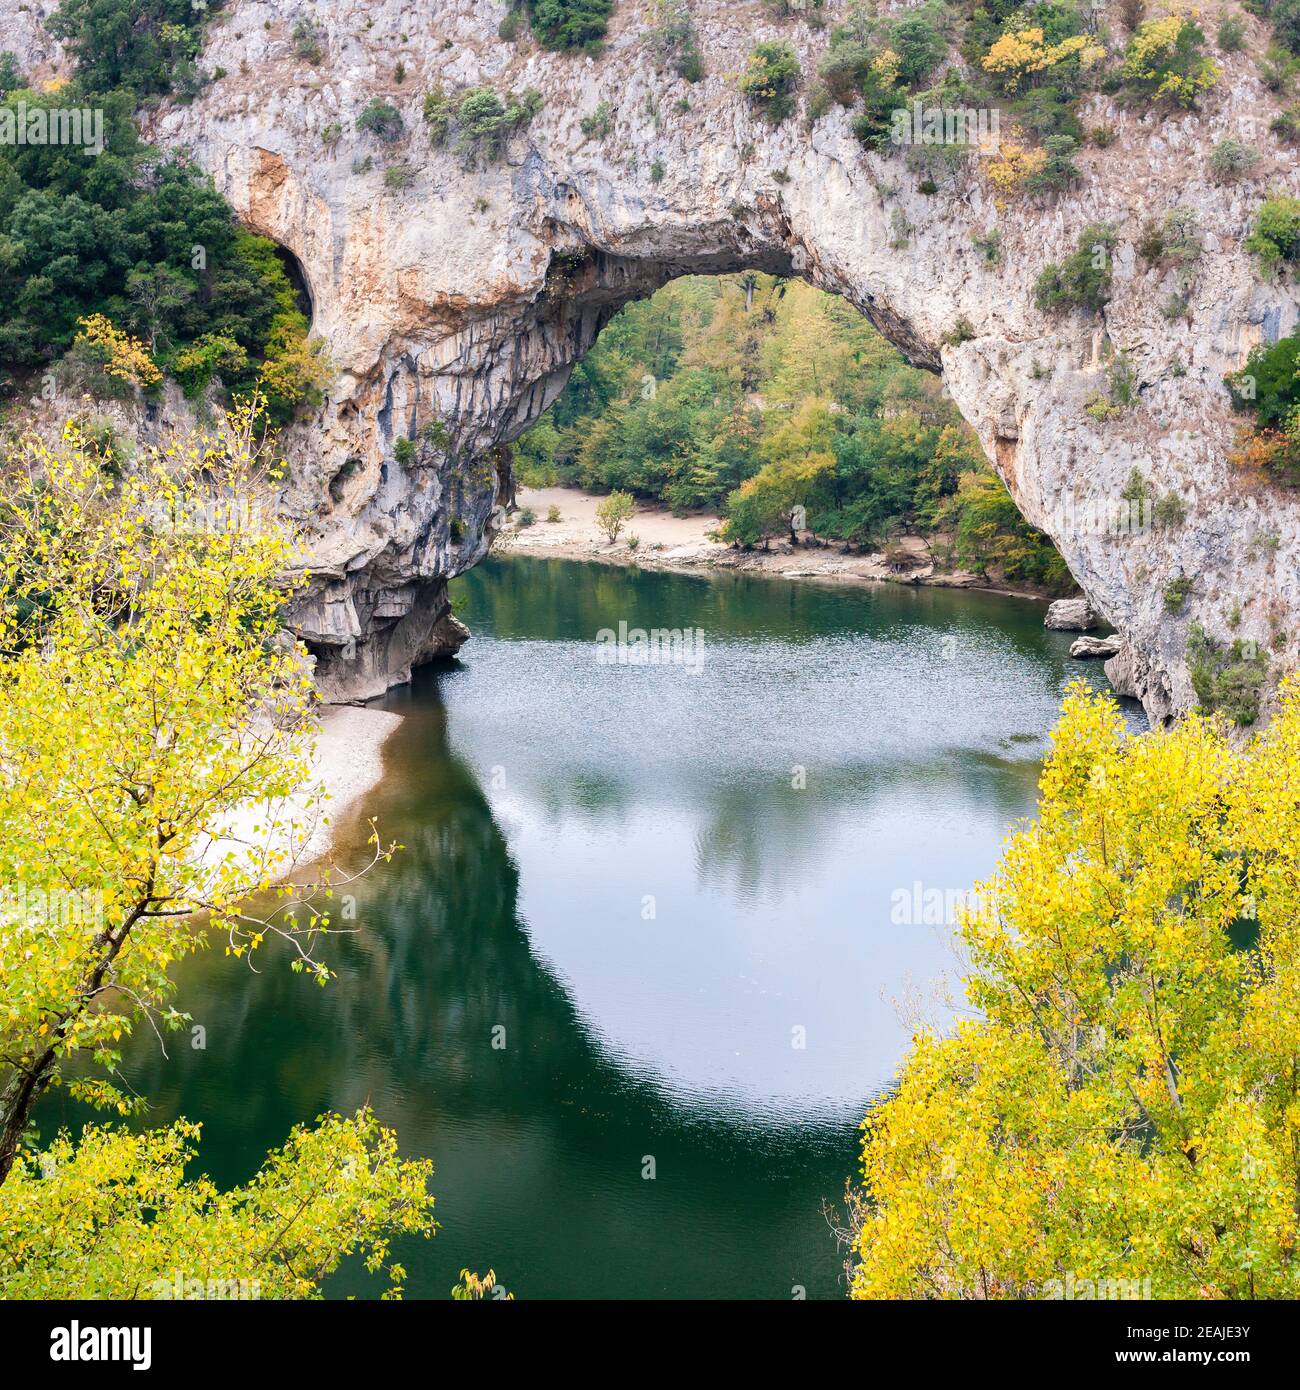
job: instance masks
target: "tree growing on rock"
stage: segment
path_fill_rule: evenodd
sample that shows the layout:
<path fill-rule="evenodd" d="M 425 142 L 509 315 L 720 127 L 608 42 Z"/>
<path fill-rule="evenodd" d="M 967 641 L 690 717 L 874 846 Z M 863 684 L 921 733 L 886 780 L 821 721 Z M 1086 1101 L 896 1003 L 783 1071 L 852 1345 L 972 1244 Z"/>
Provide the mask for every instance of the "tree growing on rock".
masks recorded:
<path fill-rule="evenodd" d="M 778 125 L 794 112 L 801 71 L 798 56 L 790 42 L 781 40 L 759 43 L 751 53 L 746 70 L 740 79 L 740 89 L 771 125 Z"/>

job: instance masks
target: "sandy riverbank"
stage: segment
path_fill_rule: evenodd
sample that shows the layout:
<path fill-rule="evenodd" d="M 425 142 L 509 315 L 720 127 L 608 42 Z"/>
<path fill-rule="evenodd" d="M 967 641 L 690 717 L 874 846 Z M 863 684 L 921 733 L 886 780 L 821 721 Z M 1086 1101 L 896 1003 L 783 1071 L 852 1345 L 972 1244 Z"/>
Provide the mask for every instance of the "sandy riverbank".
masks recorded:
<path fill-rule="evenodd" d="M 658 505 L 638 501 L 634 514 L 615 543 L 608 543 L 596 520 L 596 508 L 602 497 L 563 487 L 518 490 L 518 511 L 530 510 L 537 518 L 531 526 L 515 527 L 497 540 L 495 549 L 515 553 L 680 571 L 728 570 L 779 578 L 865 584 L 887 582 L 984 589 L 1038 599 L 1045 597 L 1032 590 L 994 584 L 972 572 L 949 568 L 939 562 L 923 537 L 901 536 L 888 552 L 853 554 L 831 544 L 791 545 L 788 540 L 774 541 L 768 550 L 741 551 L 716 539 L 722 518 L 704 513 L 680 517 Z M 553 507 L 560 520 L 546 520 Z"/>
<path fill-rule="evenodd" d="M 360 706 L 324 706 L 322 710 L 309 774 L 299 791 L 279 804 L 248 804 L 230 818 L 224 837 L 211 845 L 204 857 L 219 858 L 231 852 L 250 862 L 262 861 L 268 854 L 283 853 L 275 877 L 284 879 L 303 867 L 326 857 L 333 847 L 337 830 L 357 811 L 365 812 L 364 799 L 377 787 L 383 775 L 383 746 L 403 720 L 399 714 Z M 279 828 L 274 835 L 265 828 L 270 821 Z"/>
<path fill-rule="evenodd" d="M 336 828 L 354 811 L 365 812 L 364 799 L 379 785 L 383 775 L 383 750 L 386 743 L 402 722 L 402 715 L 361 706 L 328 706 L 323 712 L 312 765 L 311 783 L 322 788 L 327 799 L 326 808 L 327 823 L 316 824 L 299 854 L 299 863 L 313 862 L 326 854 L 331 846 Z"/>

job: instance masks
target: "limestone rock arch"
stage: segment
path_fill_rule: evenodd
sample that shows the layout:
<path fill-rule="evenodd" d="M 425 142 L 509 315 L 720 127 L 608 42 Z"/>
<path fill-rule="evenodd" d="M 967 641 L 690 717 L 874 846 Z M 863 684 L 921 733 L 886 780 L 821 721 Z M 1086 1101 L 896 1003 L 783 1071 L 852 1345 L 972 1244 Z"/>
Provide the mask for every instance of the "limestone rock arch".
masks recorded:
<path fill-rule="evenodd" d="M 487 0 L 438 0 L 424 5 L 236 2 L 213 22 L 203 63 L 226 73 L 193 104 L 160 110 L 150 133 L 202 162 L 243 217 L 290 248 L 302 265 L 339 379 L 324 410 L 289 440 L 294 467 L 285 502 L 309 530 L 315 578 L 298 626 L 321 657 L 322 689 L 335 698 L 370 695 L 461 638 L 446 609 L 445 581 L 487 553 L 495 508 L 510 486 L 498 452 L 542 414 L 617 307 L 678 275 L 753 268 L 797 275 L 852 302 L 915 363 L 938 369 L 1025 516 L 1053 537 L 1081 585 L 1128 642 L 1127 683 L 1159 720 L 1195 702 L 1184 657 L 1187 623 L 1261 644 L 1278 672 L 1294 665 L 1300 633 L 1300 505 L 1290 494 L 1244 474 L 1228 460 L 1237 426 L 1222 382 L 1256 343 L 1290 332 L 1300 316 L 1296 285 L 1262 278 L 1241 245 L 1265 190 L 1300 191 L 1300 172 L 1266 131 L 1273 100 L 1259 85 L 1249 55 L 1221 55 L 1225 78 L 1200 112 L 1161 116 L 1090 97 L 1085 123 L 1114 125 L 1117 141 L 1082 153 L 1080 186 L 1049 201 L 996 203 L 977 157 L 941 175 L 932 195 L 900 157 L 865 153 L 840 107 L 811 122 L 805 110 L 773 129 L 742 100 L 734 81 L 755 41 L 788 37 L 810 74 L 827 42 L 826 30 L 774 19 L 758 1 L 694 7 L 707 76 L 693 86 L 654 65 L 638 5 L 620 4 L 602 56 L 552 54 L 496 36 L 504 6 Z M 503 92 L 537 88 L 546 105 L 496 160 L 473 160 L 430 143 L 420 115 L 423 93 L 490 82 Z M 1112 297 L 1103 314 L 1047 317 L 1033 306 L 1033 284 L 1044 264 L 1072 252 L 1082 229 L 1097 222 L 1117 228 Z M 1135 251 L 1143 224 L 1177 204 L 1197 211 L 1205 243 L 1180 320 L 1161 312 L 1174 283 Z M 1136 536 L 1108 534 L 1090 523 L 1119 497 L 1136 467 L 1154 495 L 1182 498 L 1184 521 Z M 1139 404 L 1105 421 L 1086 413 L 1121 350 L 1135 370 Z M 1251 178 L 1217 183 L 1207 158 L 1215 140 L 1251 137 L 1266 153 Z M 406 133 L 389 143 L 355 129 L 356 115 L 376 96 L 399 107 Z M 326 52 L 319 66 L 297 57 L 289 31 L 302 15 L 314 22 Z M 613 112 L 612 130 L 595 139 L 580 124 L 604 100 Z M 1173 579 L 1191 581 L 1183 611 L 1168 613 L 1163 594 Z M 1001 260 L 991 266 L 972 240 L 997 226 Z M 947 345 L 961 319 L 974 335 Z"/>

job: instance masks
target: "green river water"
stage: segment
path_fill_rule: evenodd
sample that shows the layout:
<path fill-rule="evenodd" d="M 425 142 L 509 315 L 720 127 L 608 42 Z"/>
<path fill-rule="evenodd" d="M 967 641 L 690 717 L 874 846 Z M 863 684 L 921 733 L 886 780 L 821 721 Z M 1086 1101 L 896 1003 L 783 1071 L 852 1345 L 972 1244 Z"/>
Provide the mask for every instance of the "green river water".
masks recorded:
<path fill-rule="evenodd" d="M 918 1011 L 942 1022 L 934 984 L 955 972 L 949 928 L 925 905 L 952 898 L 990 870 L 1009 826 L 1034 811 L 1036 775 L 1064 685 L 1086 669 L 1068 659 L 1069 636 L 1044 631 L 1041 604 L 989 594 L 892 586 L 849 588 L 734 576 L 705 579 L 520 557 L 491 560 L 454 585 L 456 608 L 475 633 L 459 659 L 427 671 L 384 703 L 407 717 L 386 749 L 386 778 L 364 807 L 405 850 L 358 888 L 358 933 L 327 945 L 338 976 L 324 991 L 266 959 L 258 976 L 211 952 L 185 964 L 178 1004 L 207 1029 L 206 1050 L 175 1049 L 166 1061 L 146 1036 L 131 1050 L 131 1083 L 155 1099 L 150 1124 L 181 1114 L 204 1122 L 203 1165 L 222 1183 L 244 1180 L 296 1122 L 370 1101 L 409 1153 L 433 1157 L 439 1233 L 397 1250 L 408 1270 L 407 1296 L 445 1298 L 461 1267 L 495 1271 L 516 1297 L 838 1297 L 844 1268 L 823 1211 L 856 1170 L 857 1126 L 870 1100 L 889 1086 Z M 690 665 L 606 663 L 596 634 L 620 626 L 702 631 Z M 330 1292 L 368 1292 L 364 1274 L 347 1268 Z M 42 1127 L 76 1114 L 56 1098 L 43 1110 Z M 340 827 L 345 852 L 365 839 L 356 817 Z"/>

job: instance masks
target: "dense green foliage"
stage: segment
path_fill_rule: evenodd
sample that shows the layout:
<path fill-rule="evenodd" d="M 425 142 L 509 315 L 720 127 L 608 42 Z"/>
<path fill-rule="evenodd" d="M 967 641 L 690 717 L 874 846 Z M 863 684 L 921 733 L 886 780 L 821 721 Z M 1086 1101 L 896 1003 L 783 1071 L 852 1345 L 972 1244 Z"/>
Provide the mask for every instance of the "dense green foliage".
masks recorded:
<path fill-rule="evenodd" d="M 197 6 L 192 0 L 63 0 L 47 24 L 51 32 L 62 39 L 76 61 L 81 78 L 88 89 L 100 93 L 124 87 L 143 97 L 175 90 L 183 96 L 195 94 L 203 82 L 194 62 L 202 40 L 202 21 L 220 7 L 221 0 Z"/>
<path fill-rule="evenodd" d="M 549 414 L 520 441 L 517 468 L 526 485 L 563 483 L 601 491 L 614 489 L 665 502 L 675 509 L 722 509 L 730 539 L 753 546 L 790 531 L 799 506 L 813 535 L 858 546 L 885 546 L 906 529 L 939 536 L 957 563 L 1057 589 L 1069 583 L 1065 568 L 1047 540 L 1027 526 L 934 376 L 909 367 L 851 306 L 802 284 L 753 274 L 714 279 L 690 278 L 674 282 L 647 301 L 627 306 L 609 325 Z"/>
<path fill-rule="evenodd" d="M 1246 248 L 1257 256 L 1263 268 L 1270 271 L 1283 266 L 1300 267 L 1300 199 L 1281 195 L 1267 199 L 1261 206 L 1251 232 L 1246 242 Z"/>
<path fill-rule="evenodd" d="M 391 142 L 400 139 L 404 132 L 404 121 L 400 112 L 394 105 L 375 97 L 365 107 L 356 120 L 357 129 L 374 135 L 382 141 Z"/>
<path fill-rule="evenodd" d="M 799 85 L 801 73 L 798 57 L 792 45 L 785 41 L 769 41 L 756 46 L 750 56 L 746 70 L 740 79 L 740 89 L 771 124 L 776 125 L 792 114 L 795 108 L 795 96 Z"/>
<path fill-rule="evenodd" d="M 1188 626 L 1187 653 L 1189 674 L 1201 708 L 1207 713 L 1221 711 L 1241 726 L 1252 725 L 1258 718 L 1263 688 L 1268 677 L 1269 663 L 1267 656 L 1253 643 L 1239 638 L 1224 645 L 1211 638 L 1199 624 L 1192 622 Z"/>
<path fill-rule="evenodd" d="M 1044 312 L 1062 312 L 1077 308 L 1099 313 L 1110 297 L 1112 264 L 1117 238 L 1114 228 L 1104 224 L 1094 224 L 1084 229 L 1079 238 L 1077 248 L 1064 262 L 1048 264 L 1041 273 L 1035 287 L 1035 303 Z"/>
<path fill-rule="evenodd" d="M 446 145 L 455 134 L 454 148 L 470 168 L 476 166 L 481 157 L 486 163 L 500 157 L 509 136 L 527 125 L 542 108 L 543 98 L 535 88 L 529 88 L 520 95 L 503 97 L 490 85 L 477 86 L 453 96 L 440 85 L 425 93 L 423 114 L 431 143 L 436 146 Z"/>
<path fill-rule="evenodd" d="M 614 0 L 512 0 L 511 16 L 521 9 L 526 10 L 533 34 L 544 47 L 557 50 L 581 48 L 591 50 L 597 47 L 606 33 L 609 19 L 614 9 Z M 504 26 L 509 34 L 515 25 L 508 23 Z"/>
<path fill-rule="evenodd" d="M 1252 410 L 1259 427 L 1276 427 L 1282 425 L 1300 402 L 1300 330 L 1272 344 L 1257 346 L 1251 353 L 1244 368 L 1227 379 L 1236 404 L 1241 408 Z"/>
<path fill-rule="evenodd" d="M 316 347 L 307 343 L 306 305 L 274 243 L 239 228 L 232 211 L 204 174 L 179 158 L 164 158 L 140 141 L 132 115 L 139 95 L 159 93 L 187 71 L 182 55 L 197 51 L 199 32 L 189 0 L 66 0 L 51 22 L 80 60 L 77 78 L 42 93 L 25 89 L 17 72 L 7 73 L 6 105 L 49 110 L 102 109 L 104 150 L 93 158 L 81 145 L 0 145 L 0 361 L 9 371 L 40 368 L 67 355 L 84 319 L 99 314 L 142 341 L 153 359 L 195 395 L 217 375 L 228 389 L 246 390 L 259 383 L 276 421 L 318 398 L 326 367 Z M 79 388 L 101 395 L 111 384 L 79 348 L 63 373 Z"/>

